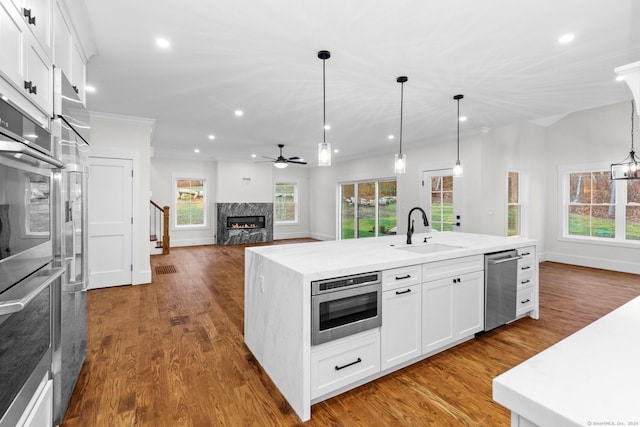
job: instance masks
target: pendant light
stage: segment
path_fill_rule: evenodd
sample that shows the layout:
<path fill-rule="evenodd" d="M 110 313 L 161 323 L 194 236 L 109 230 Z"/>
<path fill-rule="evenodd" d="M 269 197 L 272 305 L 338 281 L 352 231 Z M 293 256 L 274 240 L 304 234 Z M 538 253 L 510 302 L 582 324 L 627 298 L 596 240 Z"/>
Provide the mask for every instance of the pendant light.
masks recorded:
<path fill-rule="evenodd" d="M 452 98 L 457 101 L 457 159 L 455 165 L 453 169 L 453 177 L 463 177 L 463 169 L 460 162 L 459 147 L 460 122 L 460 100 L 465 96 L 461 94 L 456 95 Z"/>
<path fill-rule="evenodd" d="M 640 158 L 635 154 L 634 147 L 634 119 L 635 113 L 634 102 L 632 99 L 631 104 L 631 147 L 629 155 L 622 161 L 623 162 L 611 164 L 611 179 L 615 180 L 624 179 L 640 179 Z"/>
<path fill-rule="evenodd" d="M 330 58 L 330 51 L 322 50 L 317 53 L 318 58 L 322 60 L 323 64 L 323 142 L 318 144 L 318 167 L 326 167 L 331 166 L 331 144 L 326 142 L 326 94 L 325 71 L 325 61 Z"/>
<path fill-rule="evenodd" d="M 394 172 L 398 174 L 404 174 L 406 171 L 406 154 L 402 153 L 402 145 L 403 111 L 403 87 L 404 83 L 408 81 L 408 77 L 404 76 L 399 76 L 401 77 L 397 77 L 396 81 L 401 84 L 401 98 L 400 121 L 399 148 L 399 153 L 395 154 Z"/>

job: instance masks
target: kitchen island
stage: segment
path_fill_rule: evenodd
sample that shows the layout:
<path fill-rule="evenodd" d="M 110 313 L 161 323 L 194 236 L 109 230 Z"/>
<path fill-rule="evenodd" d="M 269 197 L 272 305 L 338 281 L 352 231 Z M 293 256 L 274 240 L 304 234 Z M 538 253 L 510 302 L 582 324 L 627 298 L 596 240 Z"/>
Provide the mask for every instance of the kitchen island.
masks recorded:
<path fill-rule="evenodd" d="M 640 296 L 636 298 L 554 345 L 494 379 L 493 384 L 493 399 L 512 411 L 511 425 L 521 427 L 546 426 L 640 426 L 640 334 Z"/>
<path fill-rule="evenodd" d="M 247 248 L 245 254 L 245 343 L 302 421 L 310 419 L 311 405 L 418 361 L 472 338 L 483 329 L 484 313 L 484 254 L 516 249 L 522 260 L 517 263 L 527 274 L 521 282 L 523 289 L 518 289 L 519 308 L 518 316 L 538 317 L 538 268 L 535 241 L 528 239 L 453 232 L 414 234 L 412 245 L 406 245 L 406 236 L 399 236 L 268 246 Z M 392 303 L 382 302 L 382 326 L 319 345 L 312 345 L 311 306 L 311 282 L 370 272 L 381 272 L 383 294 L 406 295 L 413 302 L 396 305 L 395 314 L 385 311 Z M 400 322 L 407 322 L 410 336 L 402 337 L 388 333 Z M 391 354 L 399 344 L 409 349 L 403 354 Z M 388 278 L 399 283 L 387 283 Z"/>

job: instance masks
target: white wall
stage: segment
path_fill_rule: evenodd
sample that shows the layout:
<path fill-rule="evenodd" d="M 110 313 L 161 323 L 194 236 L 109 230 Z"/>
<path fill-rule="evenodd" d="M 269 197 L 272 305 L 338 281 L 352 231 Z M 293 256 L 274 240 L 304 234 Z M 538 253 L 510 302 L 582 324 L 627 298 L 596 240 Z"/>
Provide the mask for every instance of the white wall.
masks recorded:
<path fill-rule="evenodd" d="M 273 170 L 275 169 L 270 162 L 257 164 L 253 163 L 235 162 L 219 162 L 218 167 L 218 174 L 216 194 L 216 202 L 223 203 L 273 203 Z"/>
<path fill-rule="evenodd" d="M 607 244 L 584 244 L 559 240 L 561 232 L 558 226 L 558 165 L 602 162 L 609 164 L 623 160 L 628 154 L 631 143 L 630 127 L 631 108 L 629 100 L 618 104 L 573 113 L 548 128 L 546 146 L 546 173 L 549 178 L 546 184 L 546 208 L 545 212 L 546 222 L 547 259 L 556 261 L 608 269 L 640 273 L 640 247 L 635 248 L 615 246 Z"/>
<path fill-rule="evenodd" d="M 91 112 L 91 139 L 90 156 L 126 159 L 132 159 L 134 176 L 133 181 L 133 214 L 132 259 L 133 267 L 132 284 L 151 283 L 149 235 L 149 215 L 150 171 L 150 145 L 151 135 L 154 125 L 154 120 Z M 98 253 L 89 253 L 89 257 L 101 255 Z"/>
<path fill-rule="evenodd" d="M 171 222 L 170 227 L 171 247 L 215 244 L 216 222 L 216 193 L 218 177 L 217 172 L 217 163 L 213 161 L 195 161 L 175 159 L 166 159 L 153 157 L 151 161 L 151 200 L 162 206 L 169 206 Z M 208 178 L 208 192 L 207 197 L 208 207 L 207 227 L 187 230 L 175 228 L 175 214 L 174 203 L 176 197 L 173 186 L 173 179 L 175 175 L 187 175 L 192 176 L 194 174 Z"/>

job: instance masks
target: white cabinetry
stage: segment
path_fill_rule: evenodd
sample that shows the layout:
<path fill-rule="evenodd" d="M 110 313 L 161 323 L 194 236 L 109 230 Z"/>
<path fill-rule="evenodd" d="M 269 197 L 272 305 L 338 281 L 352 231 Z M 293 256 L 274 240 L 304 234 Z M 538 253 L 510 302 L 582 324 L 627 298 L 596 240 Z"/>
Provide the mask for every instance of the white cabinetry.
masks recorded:
<path fill-rule="evenodd" d="M 536 305 L 535 297 L 536 295 L 535 289 L 536 277 L 536 262 L 535 247 L 517 248 L 518 254 L 521 258 L 518 262 L 517 267 L 517 287 L 516 316 L 519 317 L 533 310 Z"/>
<path fill-rule="evenodd" d="M 422 354 L 432 354 L 438 351 L 472 336 L 483 329 L 484 321 L 484 289 L 483 256 L 475 256 L 424 264 L 423 268 L 422 311 Z"/>
<path fill-rule="evenodd" d="M 311 400 L 327 394 L 365 378 L 380 372 L 380 332 L 377 328 L 372 330 L 314 347 L 311 352 Z"/>
<path fill-rule="evenodd" d="M 54 54 L 53 58 L 56 66 L 61 69 L 76 91 L 83 102 L 85 102 L 86 59 L 78 39 L 63 3 L 60 1 L 56 1 L 54 6 L 53 21 L 55 40 Z"/>
<path fill-rule="evenodd" d="M 21 2 L 8 0 L 0 0 L 0 67 L 0 71 L 5 80 L 0 82 L 0 91 L 4 95 L 9 97 L 19 106 L 29 112 L 44 125 L 48 124 L 47 118 L 52 115 L 52 64 L 50 56 L 51 49 L 50 18 L 51 5 L 50 1 L 39 0 Z M 18 97 L 23 97 L 39 109 L 40 114 L 34 112 Z M 24 11 L 29 11 L 26 17 Z"/>
<path fill-rule="evenodd" d="M 382 271 L 382 316 L 381 339 L 381 369 L 385 370 L 421 355 L 421 342 L 422 338 L 421 325 L 422 300 L 421 295 L 421 285 L 422 265 L 411 266 Z"/>

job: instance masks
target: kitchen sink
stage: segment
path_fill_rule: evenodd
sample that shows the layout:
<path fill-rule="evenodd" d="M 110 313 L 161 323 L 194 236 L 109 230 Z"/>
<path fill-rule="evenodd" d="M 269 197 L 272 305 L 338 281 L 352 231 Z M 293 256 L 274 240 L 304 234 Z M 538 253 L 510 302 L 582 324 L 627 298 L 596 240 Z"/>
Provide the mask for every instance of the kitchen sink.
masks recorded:
<path fill-rule="evenodd" d="M 418 245 L 412 246 L 408 245 L 406 246 L 396 247 L 396 249 L 419 253 L 433 253 L 447 251 L 462 248 L 459 246 L 455 246 L 443 244 L 433 243 L 429 243 L 427 244 Z"/>

